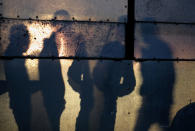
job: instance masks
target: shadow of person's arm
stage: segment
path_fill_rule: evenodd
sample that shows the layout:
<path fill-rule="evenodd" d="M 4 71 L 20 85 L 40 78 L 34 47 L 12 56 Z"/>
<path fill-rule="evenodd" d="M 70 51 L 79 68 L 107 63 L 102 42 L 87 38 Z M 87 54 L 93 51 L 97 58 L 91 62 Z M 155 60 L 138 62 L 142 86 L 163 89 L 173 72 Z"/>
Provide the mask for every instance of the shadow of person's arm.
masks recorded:
<path fill-rule="evenodd" d="M 73 62 L 68 71 L 68 81 L 70 85 L 74 91 L 79 92 L 81 91 L 81 86 L 83 82 L 81 79 L 82 72 L 81 69 L 82 68 L 80 63 L 76 60 L 74 61 Z"/>
<path fill-rule="evenodd" d="M 125 63 L 121 63 L 120 66 L 120 82 L 118 86 L 119 86 L 118 89 L 118 96 L 122 97 L 123 96 L 130 94 L 134 89 L 136 84 L 135 77 L 134 75 L 132 62 L 123 62 Z"/>

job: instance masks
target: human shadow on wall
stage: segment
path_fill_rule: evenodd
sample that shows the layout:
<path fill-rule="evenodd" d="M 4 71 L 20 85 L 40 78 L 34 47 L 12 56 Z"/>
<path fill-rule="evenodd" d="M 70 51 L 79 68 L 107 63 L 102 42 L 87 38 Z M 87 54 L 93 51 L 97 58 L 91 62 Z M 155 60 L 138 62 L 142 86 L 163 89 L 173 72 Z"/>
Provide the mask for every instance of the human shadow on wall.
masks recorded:
<path fill-rule="evenodd" d="M 68 11 L 61 9 L 63 10 L 57 10 L 54 14 L 54 19 L 61 20 L 70 20 L 70 15 Z"/>
<path fill-rule="evenodd" d="M 173 120 L 169 131 L 195 131 L 195 124 L 194 126 L 195 118 L 195 102 L 193 102 L 179 110 Z"/>
<path fill-rule="evenodd" d="M 44 105 L 47 112 L 48 117 L 50 125 L 51 125 L 52 131 L 59 131 L 60 129 L 60 118 L 62 113 L 65 108 L 65 103 L 66 103 L 64 99 L 65 89 L 65 85 L 64 83 L 62 74 L 61 69 L 60 59 L 52 59 L 53 56 L 57 57 L 59 56 L 59 52 L 58 51 L 62 43 L 57 43 L 57 34 L 61 32 L 62 27 L 61 27 L 51 34 L 50 38 L 48 38 L 44 39 L 44 43 L 43 48 L 40 54 L 40 56 L 51 57 L 51 59 L 39 59 L 39 66 L 40 86 L 40 91 L 42 92 L 43 100 Z M 59 10 L 54 13 L 54 19 L 60 20 L 64 20 L 70 18 L 69 13 L 65 10 Z M 51 25 L 55 27 L 57 23 L 56 21 L 53 21 Z"/>
<path fill-rule="evenodd" d="M 4 80 L 0 80 L 0 95 L 2 95 L 7 92 L 8 92 L 7 82 Z"/>
<path fill-rule="evenodd" d="M 74 60 L 68 71 L 68 81 L 74 91 L 78 92 L 80 95 L 81 100 L 80 105 L 80 111 L 76 121 L 76 131 L 89 131 L 90 115 L 91 112 L 94 104 L 93 89 L 93 81 L 90 74 L 89 65 L 89 60 Z M 88 55 L 86 51 L 85 43 L 80 43 L 76 52 L 76 57 L 87 57 Z"/>
<path fill-rule="evenodd" d="M 140 89 L 140 94 L 142 97 L 142 103 L 138 116 L 137 123 L 136 123 L 134 131 L 148 131 L 151 125 L 157 122 L 162 130 L 167 130 L 170 122 L 169 119 L 170 113 L 170 108 L 173 102 L 173 91 L 175 79 L 175 75 L 174 64 L 172 61 L 164 61 L 160 62 L 152 61 L 148 61 L 146 62 L 141 62 L 141 71 L 143 79 L 143 82 Z M 167 58 L 171 59 L 172 58 L 172 54 L 171 50 L 168 46 L 168 45 L 169 44 L 162 40 L 157 36 L 159 32 L 158 33 L 158 29 L 157 25 L 153 24 L 141 24 L 141 30 L 143 41 L 146 45 L 142 48 L 141 52 L 143 57 L 146 58 L 154 58 L 155 56 L 158 58 Z"/>
<path fill-rule="evenodd" d="M 100 117 L 100 122 L 99 129 L 97 130 L 104 131 L 114 131 L 114 127 L 115 123 L 117 108 L 117 101 L 118 97 L 121 97 L 129 94 L 134 90 L 135 82 L 135 78 L 133 70 L 132 62 L 130 61 L 121 61 L 103 60 L 99 60 L 96 65 L 93 72 L 93 77 L 95 86 L 103 93 L 103 99 L 104 103 L 102 103 L 103 106 L 103 110 L 99 117 Z M 104 56 L 123 57 L 124 55 L 124 47 L 121 43 L 117 41 L 112 41 L 114 42 L 109 42 L 105 44 L 100 55 L 100 56 Z"/>
<path fill-rule="evenodd" d="M 58 59 L 53 60 L 51 59 L 39 59 L 39 67 L 40 85 L 40 89 L 42 93 L 44 105 L 46 109 L 48 115 L 49 121 L 51 125 L 53 131 L 59 131 L 60 122 L 60 118 L 61 114 L 65 107 L 65 102 L 64 97 L 65 91 L 65 87 L 62 75 L 61 68 L 60 60 Z M 58 51 L 56 41 L 56 34 L 57 33 L 53 32 L 50 38 L 45 39 L 44 42 L 44 46 L 40 54 L 40 56 L 50 56 L 50 57 L 54 56 L 58 56 Z"/>
<path fill-rule="evenodd" d="M 30 89 L 32 85 L 30 84 L 28 76 L 26 67 L 25 66 L 25 59 L 14 59 L 10 60 L 5 60 L 5 72 L 9 95 L 10 99 L 10 107 L 13 111 L 14 117 L 18 126 L 19 131 L 30 131 L 31 110 L 31 106 L 30 97 L 31 93 Z M 22 56 L 24 52 L 26 52 L 29 46 L 29 33 L 26 26 L 22 24 L 18 25 L 16 25 L 12 26 L 10 30 L 10 34 L 9 38 L 10 42 L 6 50 L 4 55 L 7 56 Z"/>

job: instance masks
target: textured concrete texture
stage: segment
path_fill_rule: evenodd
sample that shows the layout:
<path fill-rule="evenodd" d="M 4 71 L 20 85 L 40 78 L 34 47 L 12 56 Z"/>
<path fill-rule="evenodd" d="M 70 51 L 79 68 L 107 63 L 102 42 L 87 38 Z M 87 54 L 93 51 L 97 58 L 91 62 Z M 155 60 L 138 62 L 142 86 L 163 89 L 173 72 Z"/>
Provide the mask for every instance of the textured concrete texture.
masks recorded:
<path fill-rule="evenodd" d="M 25 42 L 25 38 L 28 39 L 30 48 L 28 50 L 25 54 L 21 54 L 17 53 L 11 55 L 14 56 L 19 56 L 26 55 L 46 57 L 52 57 L 50 56 L 59 57 L 69 57 L 73 56 L 80 57 L 99 57 L 120 58 L 124 58 L 125 46 L 124 48 L 125 38 L 125 24 L 109 23 L 99 23 L 79 22 L 75 22 L 53 21 L 39 21 L 19 20 L 3 20 L 0 27 L 1 36 L 0 43 L 0 55 L 7 56 L 5 52 L 8 46 L 10 45 L 11 41 L 19 42 Z M 55 50 L 55 47 L 50 46 L 50 52 L 46 54 L 40 54 L 41 51 L 45 43 L 50 42 L 55 42 L 58 50 L 58 54 L 57 54 L 51 50 Z M 24 35 L 19 39 L 14 35 L 13 31 L 18 32 L 25 34 L 26 33 L 29 35 Z M 80 52 L 84 52 L 84 48 L 88 54 L 79 54 L 78 49 L 81 43 L 83 45 L 83 49 L 80 48 Z M 20 32 L 21 28 L 18 26 L 25 25 L 27 29 Z M 102 49 L 105 45 L 109 45 L 104 49 L 109 50 L 102 53 Z M 23 48 L 25 47 L 20 47 L 17 44 L 17 48 Z M 13 33 L 13 39 L 11 40 L 11 36 Z M 111 51 L 109 54 L 105 52 Z M 112 48 L 112 51 L 108 48 Z"/>
<path fill-rule="evenodd" d="M 152 121 L 151 122 L 148 128 L 152 131 L 158 131 L 162 130 L 164 126 L 169 126 L 177 112 L 183 107 L 187 105 L 191 102 L 195 101 L 194 93 L 195 93 L 193 86 L 195 84 L 193 80 L 195 75 L 194 66 L 195 62 L 145 62 L 141 63 L 137 62 L 133 62 L 133 70 L 135 75 L 136 85 L 131 93 L 125 96 L 119 97 L 116 102 L 116 115 L 114 129 L 117 131 L 125 130 L 126 131 L 131 131 L 136 130 L 134 126 L 147 126 L 145 121 Z M 81 109 L 83 105 L 81 104 L 83 99 L 82 93 L 77 91 L 68 83 L 68 72 L 73 62 L 72 60 L 60 60 L 63 79 L 65 86 L 65 93 L 64 98 L 66 101 L 65 109 L 64 110 L 60 117 L 60 131 L 71 130 L 75 130 L 77 118 Z M 31 129 L 36 130 L 51 130 L 51 125 L 48 118 L 47 112 L 44 105 L 44 99 L 41 90 L 37 90 L 37 91 L 31 94 L 32 115 L 31 122 Z M 93 101 L 93 106 L 90 113 L 89 118 L 89 129 L 94 130 L 98 130 L 101 122 L 100 117 L 105 107 L 104 102 L 107 98 L 104 94 L 103 90 L 98 89 L 96 85 L 92 86 L 93 91 L 87 95 L 92 95 Z M 0 125 L 0 129 L 5 131 L 12 130 L 17 130 L 17 125 L 14 119 L 14 117 L 9 105 L 10 98 L 6 92 L 0 96 L 1 107 L 0 110 L 1 120 Z M 28 70 L 28 74 L 32 81 L 34 80 L 38 81 L 39 80 L 37 72 L 38 68 L 37 64 L 33 65 L 27 62 L 26 66 Z M 89 68 L 91 79 L 93 79 L 93 73 L 98 61 L 91 60 L 86 62 L 90 63 L 89 64 Z M 158 121 L 157 118 L 159 117 L 163 119 L 161 113 L 167 116 L 169 123 L 163 123 L 163 121 Z M 149 96 L 143 94 L 144 90 L 149 93 Z M 80 61 L 80 65 L 81 65 L 87 61 L 83 61 Z M 142 124 L 139 119 L 140 119 L 145 120 Z M 146 101 L 147 96 L 149 100 L 151 97 L 151 101 Z M 162 109 L 166 112 L 156 111 Z M 1 73 L 1 78 L 6 77 Z M 110 94 L 113 95 L 112 88 Z M 32 63 L 37 60 L 31 60 Z M 106 60 L 102 63 L 106 64 Z M 172 76 L 174 79 L 170 80 Z M 104 86 L 105 89 L 109 87 Z M 101 80 L 101 79 L 102 78 L 95 78 Z M 82 75 L 79 77 L 82 79 Z M 109 120 L 107 124 L 110 124 Z M 173 68 L 170 67 L 171 64 Z M 2 67 L 1 72 L 3 72 Z M 30 72 L 33 70 L 35 72 Z M 85 74 L 83 76 L 85 79 Z M 146 68 L 151 67 L 153 68 Z"/>
<path fill-rule="evenodd" d="M 155 18 L 155 21 L 172 22 L 185 22 L 189 23 L 191 22 L 195 22 L 195 14 L 194 10 L 195 2 L 192 0 L 185 1 L 183 0 L 135 0 L 135 16 L 136 20 L 145 20 L 145 18 L 151 17 Z M 150 20 L 148 19 L 148 21 L 152 21 Z"/>
<path fill-rule="evenodd" d="M 180 25 L 170 24 L 154 24 L 150 23 L 146 24 L 136 24 L 135 31 L 135 50 L 134 55 L 136 58 L 153 59 L 151 58 L 172 59 L 178 59 L 176 58 L 185 59 L 191 59 L 195 58 L 195 54 L 194 52 L 195 48 L 194 43 L 195 39 L 194 38 L 195 30 L 195 26 L 191 25 L 184 25 L 178 24 Z"/>
<path fill-rule="evenodd" d="M 171 127 L 171 131 L 176 131 L 192 127 L 190 131 L 194 129 L 193 121 L 195 96 L 195 80 L 194 43 L 195 25 L 190 23 L 195 22 L 195 13 L 194 9 L 195 3 L 193 0 L 135 0 L 135 28 L 134 57 L 142 60 L 151 59 L 147 61 L 125 60 L 117 61 L 105 59 L 105 58 L 119 58 L 124 59 L 125 49 L 125 27 L 127 20 L 127 9 L 133 6 L 127 4 L 127 0 L 79 0 L 75 1 L 67 0 L 0 0 L 0 14 L 6 19 L 1 19 L 0 24 L 0 57 L 5 59 L 0 59 L 0 131 L 76 131 L 164 131 Z M 72 59 L 72 55 L 74 57 L 95 57 L 94 60 L 90 59 L 80 60 Z M 52 59 L 55 57 L 71 57 L 69 60 L 61 59 Z M 29 55 L 39 57 L 38 59 L 28 59 Z M 15 59 L 8 59 L 8 57 L 15 57 Z M 177 61 L 173 61 L 173 59 L 181 59 Z M 25 59 L 20 57 L 25 55 Z M 187 121 L 192 118 L 192 122 Z"/>
<path fill-rule="evenodd" d="M 28 0 L 2 0 L 3 4 L 3 15 L 4 17 L 13 18 L 17 18 L 17 16 L 21 18 L 25 18 L 27 19 L 30 17 L 35 19 L 37 15 L 39 19 L 45 19 L 50 20 L 57 16 L 56 15 L 56 14 L 60 14 L 60 11 L 64 10 L 67 13 L 61 13 L 63 15 L 63 14 L 68 15 L 62 19 L 69 20 L 72 20 L 73 18 L 77 20 L 90 20 L 88 19 L 95 21 L 107 21 L 107 20 L 116 22 L 120 21 L 121 22 L 126 22 L 127 18 L 123 19 L 118 19 L 122 16 L 127 16 L 127 8 L 125 8 L 127 5 L 127 0 L 96 0 L 77 0 L 76 2 L 71 0 L 54 0 L 56 1 L 50 0 L 32 0 L 34 1 Z M 61 19 L 62 18 L 57 17 L 57 19 Z"/>

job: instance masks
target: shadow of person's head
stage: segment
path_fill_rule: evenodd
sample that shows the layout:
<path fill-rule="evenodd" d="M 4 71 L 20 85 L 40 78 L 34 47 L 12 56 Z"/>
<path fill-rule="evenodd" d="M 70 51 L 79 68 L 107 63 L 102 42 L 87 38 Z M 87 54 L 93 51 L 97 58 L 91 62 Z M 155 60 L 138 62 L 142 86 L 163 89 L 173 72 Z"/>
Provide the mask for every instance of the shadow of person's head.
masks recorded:
<path fill-rule="evenodd" d="M 56 41 L 56 37 L 54 33 L 49 37 L 51 38 L 45 38 L 43 41 L 44 43 L 42 51 L 40 55 L 43 56 L 48 56 L 52 57 L 55 56 L 55 57 L 59 55 L 58 52 L 59 54 Z"/>
<path fill-rule="evenodd" d="M 162 40 L 163 30 L 163 29 L 161 25 L 160 24 L 150 23 L 143 23 L 141 24 L 140 25 L 140 31 L 142 39 L 144 43 L 144 47 L 142 49 L 142 55 L 146 58 L 172 58 L 172 51 L 169 45 L 171 44 L 167 43 L 163 38 Z M 155 19 L 153 18 L 145 18 L 144 21 L 151 22 L 155 22 Z"/>
<path fill-rule="evenodd" d="M 195 102 L 193 102 L 179 110 L 176 114 L 176 115 L 173 120 L 170 128 L 171 131 L 194 131 L 195 129 L 194 120 L 195 122 Z"/>
<path fill-rule="evenodd" d="M 10 32 L 9 40 L 10 42 L 9 46 L 8 46 L 6 51 L 6 55 L 11 56 L 11 55 L 15 56 L 19 56 L 23 55 L 24 51 L 25 53 L 29 47 L 30 42 L 29 39 L 29 33 L 26 26 L 22 24 L 18 24 L 20 25 L 15 25 L 11 27 Z"/>
<path fill-rule="evenodd" d="M 70 20 L 70 15 L 68 11 L 64 10 L 59 10 L 54 13 L 54 18 L 57 20 Z"/>
<path fill-rule="evenodd" d="M 159 32 L 159 29 L 157 24 L 151 23 L 144 23 L 140 24 L 141 33 L 144 40 L 146 41 L 147 40 L 151 40 L 150 37 L 147 36 L 151 35 L 155 36 L 154 35 L 156 36 Z M 147 17 L 149 18 L 144 18 L 143 22 L 144 21 L 151 22 L 155 22 L 155 19 L 151 17 Z"/>
<path fill-rule="evenodd" d="M 86 48 L 86 44 L 85 46 L 86 43 L 83 35 L 81 34 L 75 34 L 73 37 L 72 41 L 75 45 L 76 47 L 75 52 L 75 56 L 78 57 L 87 57 L 88 55 Z"/>

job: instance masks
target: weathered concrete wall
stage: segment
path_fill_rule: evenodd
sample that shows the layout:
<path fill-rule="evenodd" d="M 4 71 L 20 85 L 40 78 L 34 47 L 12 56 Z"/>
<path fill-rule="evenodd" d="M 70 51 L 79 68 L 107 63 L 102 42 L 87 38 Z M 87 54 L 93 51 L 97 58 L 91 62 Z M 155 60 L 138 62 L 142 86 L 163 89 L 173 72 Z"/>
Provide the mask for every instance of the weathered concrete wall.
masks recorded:
<path fill-rule="evenodd" d="M 88 21 L 89 19 L 93 21 L 108 21 L 106 20 L 117 22 L 125 22 L 127 21 L 127 17 L 123 17 L 126 19 L 120 19 L 122 15 L 123 16 L 127 16 L 127 0 L 119 0 L 121 1 L 115 0 L 90 0 L 92 1 L 84 0 L 79 0 L 75 1 L 67 0 L 54 0 L 56 1 L 50 0 L 51 1 L 45 0 L 32 0 L 34 1 L 28 0 L 13 0 L 15 1 L 9 0 L 2 0 L 3 2 L 3 15 L 4 17 L 13 18 L 17 18 L 17 16 L 21 18 L 36 18 L 37 15 L 39 19 L 45 19 L 50 20 L 57 16 L 56 14 L 59 14 L 66 15 L 65 18 L 67 20 L 72 20 L 73 18 L 77 20 L 83 20 Z M 64 14 L 59 11 L 63 11 L 62 10 L 67 11 Z M 57 19 L 59 19 L 58 16 Z"/>
<path fill-rule="evenodd" d="M 150 129 L 154 131 L 160 130 L 161 124 L 155 119 L 159 114 L 154 110 L 158 109 L 158 106 L 163 107 L 170 107 L 170 114 L 169 119 L 171 123 L 177 111 L 191 102 L 195 101 L 194 93 L 195 93 L 193 84 L 195 84 L 193 80 L 195 75 L 194 66 L 195 62 L 143 62 L 145 63 L 133 62 L 133 68 L 134 72 L 136 81 L 136 85 L 133 91 L 128 95 L 121 97 L 117 98 L 117 107 L 115 129 L 116 131 L 127 130 L 133 130 L 135 126 L 138 121 L 138 116 L 141 115 L 143 120 L 151 121 L 151 119 L 155 122 L 150 124 Z M 65 84 L 65 94 L 64 98 L 66 101 L 66 105 L 64 110 L 60 118 L 60 131 L 69 130 L 75 130 L 76 120 L 79 114 L 81 108 L 80 103 L 82 99 L 79 96 L 79 92 L 74 91 L 72 87 L 69 85 L 67 73 L 73 61 L 71 60 L 61 60 L 62 72 L 63 79 Z M 41 90 L 36 92 L 30 95 L 32 107 L 32 117 L 31 126 L 33 130 L 49 130 L 51 125 L 49 123 L 47 113 L 43 101 L 44 101 Z M 13 114 L 9 104 L 10 98 L 7 93 L 1 95 L 0 100 L 1 100 L 0 109 L 1 119 L 0 126 L 1 130 L 7 131 L 10 130 L 17 130 L 17 126 L 15 122 Z M 98 120 L 99 116 L 104 108 L 102 104 L 105 98 L 102 91 L 98 89 L 94 84 L 92 87 L 93 91 L 87 95 L 92 95 L 94 100 L 93 103 L 94 105 L 90 113 L 90 128 L 94 130 L 98 128 Z M 26 63 L 31 80 L 40 80 L 34 76 L 38 76 L 37 72 L 37 64 L 33 65 L 29 63 L 32 63 L 37 60 L 28 60 L 32 62 Z M 149 84 L 146 90 L 150 93 L 150 97 L 154 100 L 149 101 L 144 104 L 144 96 L 140 95 L 140 90 L 143 90 L 143 81 Z M 173 66 L 174 76 L 174 80 L 170 85 L 170 72 L 166 71 L 171 69 L 166 69 L 166 65 L 170 64 L 174 65 Z M 99 61 L 89 61 L 90 75 L 94 78 L 92 74 L 95 66 Z M 139 110 L 142 108 L 148 109 L 143 105 L 148 105 L 146 104 L 150 105 L 148 111 L 145 111 L 149 114 L 140 114 Z M 146 68 L 144 73 L 141 66 L 148 67 L 146 66 L 150 66 L 153 68 Z M 1 79 L 6 78 L 2 72 L 4 72 L 1 67 Z M 144 78 L 142 74 L 148 75 L 148 78 Z M 161 85 L 168 85 L 167 89 Z M 147 123 L 146 122 L 141 124 L 143 125 Z M 29 71 L 33 69 L 33 72 Z M 104 88 L 109 88 L 105 86 Z M 149 80 L 148 82 L 145 80 Z"/>
<path fill-rule="evenodd" d="M 194 17 L 195 15 L 194 10 L 195 2 L 192 0 L 185 1 L 183 0 L 157 0 L 159 1 L 153 0 L 135 0 L 135 8 L 136 6 L 135 12 L 135 16 L 136 20 L 144 20 L 149 17 L 151 17 L 155 19 L 155 21 L 168 22 L 183 22 L 190 23 L 195 22 L 195 18 Z M 152 21 L 150 20 L 148 19 L 148 21 Z"/>
<path fill-rule="evenodd" d="M 194 68 L 195 64 L 194 60 L 195 56 L 194 36 L 195 32 L 193 24 L 185 24 L 195 22 L 194 4 L 193 0 L 184 1 L 180 0 L 157 0 L 135 0 L 135 20 L 139 21 L 156 22 L 156 24 L 139 22 L 135 24 L 135 30 L 134 55 L 136 59 L 131 61 L 127 60 L 116 61 L 103 59 L 104 58 L 124 58 L 125 50 L 125 22 L 127 22 L 127 1 L 94 0 L 90 1 L 82 0 L 75 2 L 67 0 L 47 1 L 43 0 L 23 1 L 0 0 L 0 3 L 2 16 L 10 19 L 1 19 L 0 32 L 0 56 L 20 57 L 25 56 L 27 58 L 8 59 L 0 59 L 0 130 L 7 131 L 17 131 L 21 123 L 21 127 L 27 125 L 31 130 L 40 131 L 45 130 L 49 131 L 59 126 L 61 131 L 72 131 L 84 128 L 90 130 L 140 131 L 144 130 L 159 131 L 169 127 L 175 116 L 178 111 L 185 106 L 195 101 L 195 91 L 194 86 L 195 72 Z M 73 57 L 95 57 L 95 60 L 87 59 L 83 60 L 69 59 L 71 60 L 59 59 L 52 59 L 55 57 Z M 28 55 L 46 58 L 31 59 L 27 59 Z M 74 20 L 72 21 L 51 21 L 55 16 L 57 10 L 56 20 Z M 38 20 L 22 20 L 30 17 Z M 137 61 L 138 60 L 152 59 L 148 61 Z M 182 59 L 184 60 L 173 61 L 173 59 Z M 177 22 L 181 24 L 174 24 L 170 22 Z M 105 21 L 103 22 L 90 22 L 92 21 Z M 44 20 L 50 20 L 48 21 L 39 21 L 39 19 Z M 104 23 L 109 21 L 112 23 Z"/>

